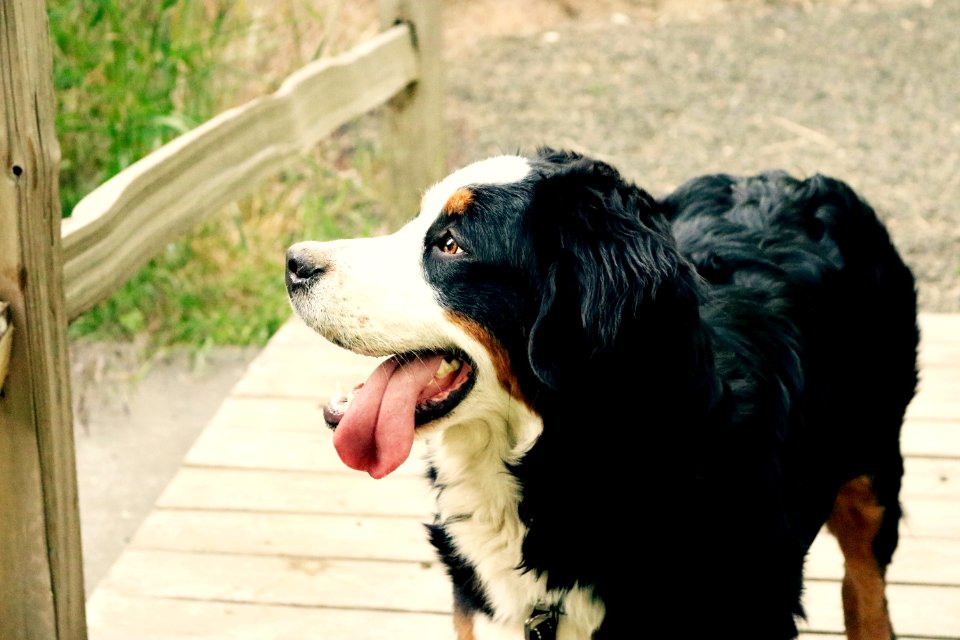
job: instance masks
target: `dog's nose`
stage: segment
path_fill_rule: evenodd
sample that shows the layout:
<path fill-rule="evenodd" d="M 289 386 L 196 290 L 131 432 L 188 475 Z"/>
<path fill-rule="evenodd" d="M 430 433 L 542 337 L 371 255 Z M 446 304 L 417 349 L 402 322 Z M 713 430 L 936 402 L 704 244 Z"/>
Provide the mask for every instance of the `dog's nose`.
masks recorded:
<path fill-rule="evenodd" d="M 290 247 L 286 254 L 286 278 L 288 286 L 306 281 L 323 275 L 329 268 L 329 261 L 322 253 L 309 245 L 312 243 L 299 243 Z"/>

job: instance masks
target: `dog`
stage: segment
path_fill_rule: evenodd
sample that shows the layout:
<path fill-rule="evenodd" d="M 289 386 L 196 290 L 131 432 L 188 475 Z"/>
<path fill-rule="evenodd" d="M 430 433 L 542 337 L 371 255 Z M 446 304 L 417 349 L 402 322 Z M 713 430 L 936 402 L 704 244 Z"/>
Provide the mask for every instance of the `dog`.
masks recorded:
<path fill-rule="evenodd" d="M 891 639 L 883 576 L 897 545 L 903 465 L 898 433 L 918 380 L 915 281 L 871 207 L 843 182 L 819 174 L 801 181 L 779 171 L 746 178 L 715 174 L 693 179 L 659 201 L 624 178 L 609 164 L 572 152 L 543 148 L 532 154 L 497 156 L 459 169 L 425 192 L 419 214 L 392 236 L 294 244 L 286 253 L 286 284 L 292 306 L 308 325 L 341 348 L 386 359 L 350 397 L 337 398 L 323 411 L 344 464 L 381 479 L 407 460 L 415 436 L 425 438 L 430 477 L 437 493 L 435 520 L 427 529 L 454 585 L 454 626 L 460 640 L 486 637 L 601 640 L 646 637 L 709 638 L 725 632 L 744 638 L 781 639 L 797 636 L 806 552 L 824 523 L 836 537 L 846 559 L 842 598 L 849 639 Z"/>

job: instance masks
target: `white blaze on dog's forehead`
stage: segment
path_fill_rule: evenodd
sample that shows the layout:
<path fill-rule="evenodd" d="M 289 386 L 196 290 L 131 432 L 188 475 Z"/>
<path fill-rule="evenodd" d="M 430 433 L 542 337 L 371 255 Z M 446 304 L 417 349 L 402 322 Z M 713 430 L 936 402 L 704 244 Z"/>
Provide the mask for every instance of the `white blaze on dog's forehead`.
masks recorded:
<path fill-rule="evenodd" d="M 421 212 L 431 217 L 438 214 L 453 193 L 462 188 L 471 185 L 484 185 L 507 184 L 520 181 L 530 173 L 531 169 L 528 159 L 520 156 L 506 155 L 490 158 L 468 165 L 452 173 L 428 190 L 421 201 Z"/>

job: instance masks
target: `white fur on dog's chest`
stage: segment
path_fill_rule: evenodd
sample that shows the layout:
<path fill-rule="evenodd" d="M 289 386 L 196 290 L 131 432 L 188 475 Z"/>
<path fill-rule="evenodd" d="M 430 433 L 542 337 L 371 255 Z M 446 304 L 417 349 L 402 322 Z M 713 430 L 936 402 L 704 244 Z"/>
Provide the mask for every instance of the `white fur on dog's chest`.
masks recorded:
<path fill-rule="evenodd" d="M 475 629 L 477 640 L 492 638 L 523 638 L 523 625 L 535 606 L 560 605 L 563 612 L 557 634 L 558 640 L 588 639 L 604 618 L 603 605 L 594 598 L 590 589 L 577 588 L 567 593 L 547 591 L 545 577 L 519 569 L 522 559 L 521 546 L 527 530 L 518 516 L 520 488 L 505 464 L 519 461 L 534 439 L 520 438 L 524 444 L 512 446 L 502 439 L 504 431 L 479 422 L 459 425 L 446 431 L 429 448 L 440 489 L 437 500 L 438 513 L 459 554 L 474 567 L 494 614 L 493 620 L 478 620 Z M 540 432 L 539 420 L 534 417 L 527 434 Z"/>

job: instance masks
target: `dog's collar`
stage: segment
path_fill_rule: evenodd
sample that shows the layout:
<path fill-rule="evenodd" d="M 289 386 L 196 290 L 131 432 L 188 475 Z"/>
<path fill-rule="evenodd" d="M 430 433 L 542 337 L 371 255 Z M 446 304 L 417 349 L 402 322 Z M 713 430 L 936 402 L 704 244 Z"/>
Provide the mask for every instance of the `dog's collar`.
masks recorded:
<path fill-rule="evenodd" d="M 537 604 L 524 624 L 525 640 L 556 640 L 560 613 L 558 605 L 549 606 L 542 604 Z"/>

